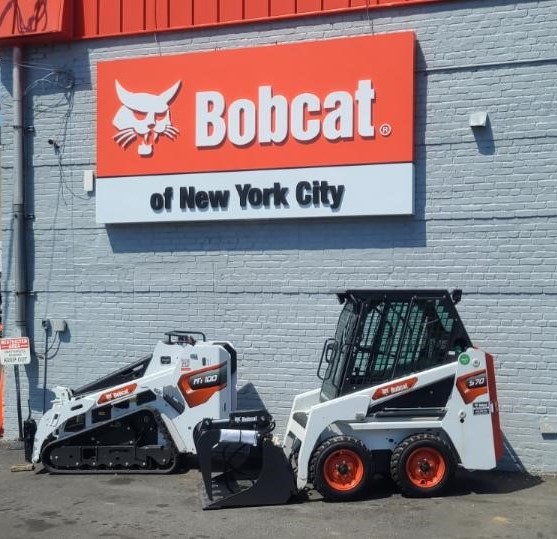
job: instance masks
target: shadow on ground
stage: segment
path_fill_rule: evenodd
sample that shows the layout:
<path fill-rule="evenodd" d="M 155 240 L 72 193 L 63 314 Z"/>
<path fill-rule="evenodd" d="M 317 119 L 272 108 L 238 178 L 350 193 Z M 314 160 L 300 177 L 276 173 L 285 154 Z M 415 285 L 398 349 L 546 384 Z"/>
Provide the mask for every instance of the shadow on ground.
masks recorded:
<path fill-rule="evenodd" d="M 453 483 L 443 498 L 460 497 L 473 494 L 508 494 L 532 488 L 543 483 L 543 479 L 528 474 L 515 472 L 477 471 L 458 470 Z M 377 475 L 370 483 L 367 494 L 359 501 L 366 501 L 384 499 L 401 493 L 391 479 Z M 292 502 L 297 503 L 316 501 L 325 501 L 314 491 L 300 493 Z"/>

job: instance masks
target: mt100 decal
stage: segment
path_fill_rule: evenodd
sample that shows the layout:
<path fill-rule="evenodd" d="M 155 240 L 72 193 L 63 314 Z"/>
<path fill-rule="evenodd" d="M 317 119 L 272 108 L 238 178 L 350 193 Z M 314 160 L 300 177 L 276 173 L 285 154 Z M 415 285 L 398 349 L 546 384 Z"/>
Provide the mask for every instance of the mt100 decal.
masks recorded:
<path fill-rule="evenodd" d="M 227 384 L 227 371 L 226 364 L 224 363 L 215 367 L 211 367 L 182 375 L 178 382 L 178 386 L 190 408 L 197 406 L 206 402 L 210 399 L 212 395 L 225 388 Z"/>

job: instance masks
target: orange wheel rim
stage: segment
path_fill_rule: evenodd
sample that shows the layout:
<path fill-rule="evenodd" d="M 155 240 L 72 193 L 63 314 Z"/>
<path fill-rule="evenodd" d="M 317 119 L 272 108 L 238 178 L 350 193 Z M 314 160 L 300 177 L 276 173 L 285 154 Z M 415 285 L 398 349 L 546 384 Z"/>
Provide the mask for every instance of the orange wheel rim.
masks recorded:
<path fill-rule="evenodd" d="M 323 469 L 324 473 L 324 478 L 328 486 L 333 489 L 339 491 L 348 491 L 357 487 L 362 481 L 364 474 L 364 462 L 358 454 L 351 450 L 342 449 L 333 452 L 326 458 Z"/>
<path fill-rule="evenodd" d="M 446 462 L 441 452 L 433 448 L 419 448 L 412 452 L 406 462 L 406 473 L 409 480 L 414 486 L 422 488 L 432 488 L 436 486 L 441 482 L 445 475 L 446 469 Z"/>

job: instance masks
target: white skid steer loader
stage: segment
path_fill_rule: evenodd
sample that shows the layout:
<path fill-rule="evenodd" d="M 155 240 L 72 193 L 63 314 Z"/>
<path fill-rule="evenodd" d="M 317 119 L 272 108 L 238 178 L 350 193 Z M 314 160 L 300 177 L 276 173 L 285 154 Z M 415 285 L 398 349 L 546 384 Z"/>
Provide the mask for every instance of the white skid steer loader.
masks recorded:
<path fill-rule="evenodd" d="M 343 306 L 334 337 L 325 342 L 318 371 L 322 386 L 295 397 L 281 446 L 270 438 L 274 423 L 267 411 L 236 412 L 227 419 L 206 419 L 198 425 L 194 437 L 205 490 L 203 505 L 205 509 L 286 503 L 291 496 L 311 485 L 328 500 L 352 500 L 363 494 L 373 473 L 389 474 L 405 496 L 434 497 L 446 490 L 458 465 L 467 469 L 486 470 L 494 468 L 503 451 L 499 420 L 493 356 L 473 347 L 455 307 L 461 296 L 461 291 L 429 290 L 349 290 L 337 295 Z M 231 456 L 248 444 L 258 459 L 253 470 L 235 465 L 226 466 L 217 474 L 213 472 L 213 454 L 222 454 L 223 446 Z"/>
<path fill-rule="evenodd" d="M 225 418 L 236 408 L 236 353 L 230 343 L 207 341 L 203 333 L 186 331 L 170 331 L 165 341 L 159 341 L 151 355 L 76 390 L 65 387 L 56 387 L 52 408 L 45 413 L 37 426 L 33 420 L 26 420 L 25 457 L 35 463 L 41 462 L 49 473 L 169 473 L 177 468 L 180 454 L 195 453 L 193 437 L 194 428 L 204 417 Z"/>

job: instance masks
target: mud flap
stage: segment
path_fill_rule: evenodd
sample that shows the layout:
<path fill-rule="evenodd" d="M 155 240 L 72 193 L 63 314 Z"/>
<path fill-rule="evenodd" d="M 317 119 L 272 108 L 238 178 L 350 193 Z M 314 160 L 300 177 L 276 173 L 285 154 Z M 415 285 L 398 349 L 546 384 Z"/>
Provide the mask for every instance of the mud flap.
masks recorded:
<path fill-rule="evenodd" d="M 200 487 L 203 510 L 231 507 L 274 505 L 287 503 L 291 496 L 297 492 L 291 467 L 282 448 L 274 444 L 270 437 L 263 437 L 253 446 L 243 443 L 222 441 L 220 429 L 200 431 L 195 438 L 199 466 L 204 484 Z M 229 454 L 237 458 L 239 450 L 249 447 L 249 455 L 243 458 L 241 463 L 235 462 L 225 454 L 228 447 Z M 221 473 L 213 473 L 213 464 L 217 464 L 220 459 Z"/>

